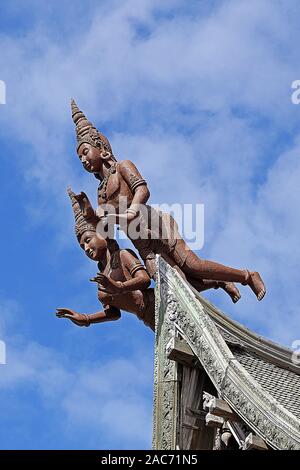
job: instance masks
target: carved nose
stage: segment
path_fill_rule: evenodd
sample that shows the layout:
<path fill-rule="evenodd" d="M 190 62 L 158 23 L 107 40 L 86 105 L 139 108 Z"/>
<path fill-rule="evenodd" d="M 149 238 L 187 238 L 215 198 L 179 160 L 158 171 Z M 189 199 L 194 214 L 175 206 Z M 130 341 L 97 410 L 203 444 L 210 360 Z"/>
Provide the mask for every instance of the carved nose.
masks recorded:
<path fill-rule="evenodd" d="M 82 164 L 83 163 L 87 162 L 86 161 L 86 158 L 83 154 L 81 157 Z"/>

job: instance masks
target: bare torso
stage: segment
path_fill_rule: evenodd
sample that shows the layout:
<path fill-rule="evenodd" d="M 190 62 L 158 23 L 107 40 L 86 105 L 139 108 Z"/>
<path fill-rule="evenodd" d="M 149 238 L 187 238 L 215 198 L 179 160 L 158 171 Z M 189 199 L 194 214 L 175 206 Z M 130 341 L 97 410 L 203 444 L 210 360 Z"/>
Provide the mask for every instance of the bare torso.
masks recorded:
<path fill-rule="evenodd" d="M 154 293 L 153 289 L 147 289 L 143 291 L 139 290 L 131 291 L 123 294 L 115 295 L 109 294 L 98 290 L 98 298 L 104 306 L 112 306 L 122 310 L 130 312 L 135 314 L 148 325 L 153 329 L 154 327 Z M 116 281 L 124 282 L 131 279 L 136 271 L 141 269 L 146 270 L 140 262 L 132 250 L 118 250 L 113 252 L 103 272 L 108 277 Z"/>

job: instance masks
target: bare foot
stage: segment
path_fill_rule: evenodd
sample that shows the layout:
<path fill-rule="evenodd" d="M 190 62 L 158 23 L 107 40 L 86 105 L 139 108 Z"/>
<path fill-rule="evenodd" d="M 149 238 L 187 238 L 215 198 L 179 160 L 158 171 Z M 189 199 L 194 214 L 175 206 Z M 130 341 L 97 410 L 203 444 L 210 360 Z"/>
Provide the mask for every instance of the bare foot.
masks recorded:
<path fill-rule="evenodd" d="M 218 282 L 219 286 L 230 296 L 233 302 L 234 303 L 238 302 L 238 301 L 241 297 L 239 290 L 237 288 L 233 282 Z"/>
<path fill-rule="evenodd" d="M 249 279 L 247 283 L 257 297 L 257 298 L 260 302 L 266 294 L 266 289 L 264 283 L 261 278 L 258 272 L 250 272 L 249 275 Z"/>

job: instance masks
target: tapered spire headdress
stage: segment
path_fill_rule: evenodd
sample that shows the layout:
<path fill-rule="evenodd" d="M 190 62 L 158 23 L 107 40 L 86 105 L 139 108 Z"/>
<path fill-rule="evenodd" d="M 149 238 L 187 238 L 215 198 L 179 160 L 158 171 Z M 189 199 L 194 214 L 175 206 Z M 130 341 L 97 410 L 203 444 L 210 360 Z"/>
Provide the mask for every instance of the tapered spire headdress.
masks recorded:
<path fill-rule="evenodd" d="M 84 114 L 78 107 L 73 98 L 71 101 L 72 118 L 76 126 L 77 146 L 77 150 L 82 143 L 88 143 L 93 146 L 100 148 L 104 147 L 106 150 L 112 154 L 112 150 L 109 142 L 107 138 L 94 127 L 92 123 L 88 120 Z"/>
<path fill-rule="evenodd" d="M 71 201 L 75 220 L 75 230 L 76 236 L 79 242 L 82 236 L 85 232 L 93 232 L 97 233 L 97 225 L 99 220 L 95 213 L 93 208 L 87 196 L 84 192 L 77 194 L 74 193 L 71 188 L 68 188 L 67 191 Z M 119 250 L 119 246 L 117 242 L 114 238 L 109 238 L 107 234 L 105 237 L 107 244 L 108 248 L 111 253 L 117 250 Z"/>
<path fill-rule="evenodd" d="M 96 229 L 98 220 L 95 214 L 88 198 L 86 194 L 82 192 L 78 195 L 73 192 L 71 188 L 68 188 L 67 191 L 70 198 L 75 219 L 75 231 L 78 241 L 79 241 L 82 235 L 87 231 L 96 232 Z"/>

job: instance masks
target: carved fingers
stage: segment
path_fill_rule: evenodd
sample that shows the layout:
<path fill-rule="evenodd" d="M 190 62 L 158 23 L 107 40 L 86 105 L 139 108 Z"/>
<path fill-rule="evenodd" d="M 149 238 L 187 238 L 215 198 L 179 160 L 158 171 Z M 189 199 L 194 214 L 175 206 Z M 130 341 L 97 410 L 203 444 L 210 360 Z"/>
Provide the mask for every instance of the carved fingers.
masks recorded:
<path fill-rule="evenodd" d="M 56 316 L 59 317 L 63 317 L 67 315 L 70 316 L 74 316 L 76 312 L 73 311 L 73 310 L 66 308 L 57 308 L 56 311 Z"/>
<path fill-rule="evenodd" d="M 64 318 L 68 319 L 78 326 L 87 326 L 87 315 L 84 315 L 67 308 L 57 308 L 56 311 L 56 316 L 59 318 Z"/>
<path fill-rule="evenodd" d="M 90 279 L 93 282 L 97 282 L 98 284 L 98 290 L 99 290 L 106 293 L 113 294 L 117 294 L 122 293 L 123 287 L 123 283 L 119 281 L 115 281 L 102 273 L 98 273 L 94 278 Z"/>

